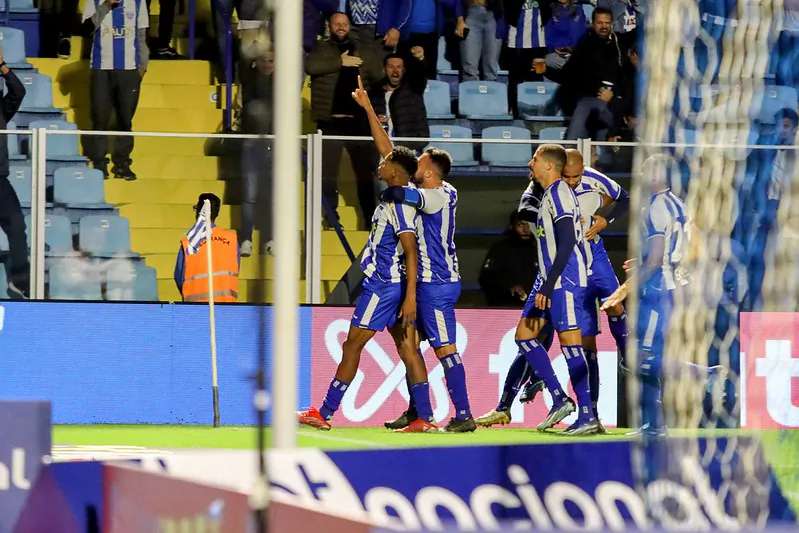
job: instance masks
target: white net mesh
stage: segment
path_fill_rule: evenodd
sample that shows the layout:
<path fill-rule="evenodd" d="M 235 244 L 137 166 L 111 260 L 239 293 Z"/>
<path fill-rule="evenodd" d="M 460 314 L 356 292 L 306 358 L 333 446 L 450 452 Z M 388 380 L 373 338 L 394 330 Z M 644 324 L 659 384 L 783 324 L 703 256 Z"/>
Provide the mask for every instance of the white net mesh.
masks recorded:
<path fill-rule="evenodd" d="M 627 303 L 631 311 L 631 368 L 638 369 L 629 381 L 633 424 L 652 424 L 651 405 L 647 405 L 647 379 L 651 380 L 650 363 L 659 367 L 655 380 L 662 393 L 662 422 L 670 435 L 687 437 L 681 441 L 657 439 L 653 430 L 636 456 L 642 488 L 650 499 L 653 519 L 662 526 L 722 527 L 763 526 L 769 518 L 769 489 L 774 481 L 764 463 L 763 448 L 783 493 L 797 507 L 799 440 L 785 421 L 765 425 L 746 405 L 751 366 L 744 361 L 741 312 L 797 312 L 799 305 L 799 196 L 799 167 L 796 163 L 796 79 L 799 69 L 794 53 L 799 40 L 788 22 L 793 19 L 792 2 L 661 0 L 648 4 L 642 52 L 641 146 L 637 149 L 632 190 L 630 254 L 634 257 L 653 253 L 652 229 L 647 226 L 657 202 L 651 195 L 661 189 L 652 183 L 659 174 L 685 209 L 685 241 L 675 246 L 667 238 L 665 254 L 674 253 L 676 287 L 652 298 L 652 289 L 640 278 Z M 702 512 L 692 518 L 665 504 L 657 489 L 657 480 L 672 479 L 692 489 Z M 788 412 L 799 399 L 788 353 L 788 387 L 783 398 Z M 699 484 L 705 472 L 713 489 L 703 497 Z M 646 340 L 663 325 L 663 346 Z M 653 312 L 666 322 L 651 322 Z M 784 333 L 796 337 L 796 326 Z M 745 431 L 773 426 L 774 430 Z"/>

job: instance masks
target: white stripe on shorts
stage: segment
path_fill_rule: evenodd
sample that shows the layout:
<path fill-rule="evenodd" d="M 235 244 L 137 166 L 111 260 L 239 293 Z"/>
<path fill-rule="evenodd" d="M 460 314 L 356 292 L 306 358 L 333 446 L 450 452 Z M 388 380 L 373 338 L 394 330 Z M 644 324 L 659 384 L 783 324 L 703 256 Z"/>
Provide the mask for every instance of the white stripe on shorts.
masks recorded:
<path fill-rule="evenodd" d="M 648 322 L 643 341 L 643 347 L 647 349 L 651 349 L 652 347 L 655 333 L 659 317 L 659 315 L 656 311 L 652 310 L 650 314 Z"/>
<path fill-rule="evenodd" d="M 574 298 L 572 293 L 568 291 L 564 291 L 566 300 L 566 307 L 568 326 L 577 326 L 576 320 L 576 316 L 574 306 Z"/>
<path fill-rule="evenodd" d="M 361 319 L 360 325 L 365 327 L 369 326 L 376 308 L 378 304 L 380 299 L 377 294 L 372 294 L 368 304 Z"/>
<path fill-rule="evenodd" d="M 445 319 L 443 313 L 439 310 L 435 309 L 434 312 L 438 333 L 439 339 L 441 343 L 447 343 L 449 342 Z"/>

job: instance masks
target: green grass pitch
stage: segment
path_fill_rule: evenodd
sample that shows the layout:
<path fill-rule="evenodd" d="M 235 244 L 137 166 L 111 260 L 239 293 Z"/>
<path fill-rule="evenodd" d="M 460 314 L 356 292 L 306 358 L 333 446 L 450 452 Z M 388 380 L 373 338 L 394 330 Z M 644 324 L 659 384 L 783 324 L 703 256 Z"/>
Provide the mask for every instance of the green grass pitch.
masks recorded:
<path fill-rule="evenodd" d="M 481 429 L 469 434 L 413 434 L 393 433 L 382 428 L 335 428 L 328 432 L 301 427 L 298 431 L 298 444 L 303 447 L 314 447 L 324 449 L 355 449 L 444 446 L 523 444 L 618 439 L 622 438 L 627 430 L 610 430 L 609 435 L 576 438 L 563 435 L 557 430 L 544 433 L 532 429 L 512 428 Z M 138 446 L 153 448 L 199 448 L 246 449 L 255 447 L 257 429 L 245 426 L 225 426 L 218 428 L 202 426 L 146 425 L 58 425 L 53 428 L 53 445 Z"/>

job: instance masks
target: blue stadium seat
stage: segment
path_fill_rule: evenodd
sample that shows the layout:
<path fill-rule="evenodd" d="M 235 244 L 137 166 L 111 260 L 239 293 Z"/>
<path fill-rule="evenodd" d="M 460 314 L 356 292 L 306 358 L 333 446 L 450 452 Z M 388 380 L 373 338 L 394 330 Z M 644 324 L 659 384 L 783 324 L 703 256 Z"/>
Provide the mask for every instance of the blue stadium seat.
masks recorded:
<path fill-rule="evenodd" d="M 424 102 L 428 119 L 452 119 L 455 117 L 451 110 L 450 86 L 447 82 L 436 80 L 428 80 L 424 95 Z"/>
<path fill-rule="evenodd" d="M 54 186 L 54 204 L 64 204 L 69 208 L 100 209 L 107 209 L 113 207 L 104 201 L 104 181 L 102 171 L 81 166 L 65 166 L 55 170 L 53 182 Z"/>
<path fill-rule="evenodd" d="M 129 224 L 127 220 L 116 215 L 91 215 L 82 217 L 79 223 L 79 246 L 82 251 L 101 257 L 137 257 L 130 250 L 130 239 Z"/>
<path fill-rule="evenodd" d="M 532 146 L 528 144 L 482 143 L 482 161 L 492 166 L 519 167 L 526 167 L 532 155 Z M 525 128 L 515 127 L 503 127 L 491 127 L 483 129 L 481 138 L 488 139 L 527 140 L 531 139 L 530 131 Z"/>
<path fill-rule="evenodd" d="M 61 215 L 46 213 L 44 219 L 45 254 L 49 257 L 69 256 L 77 254 L 73 247 L 72 229 L 72 225 L 68 217 Z M 27 235 L 28 247 L 30 248 L 30 239 L 31 215 L 25 215 L 25 222 L 27 229 Z"/>
<path fill-rule="evenodd" d="M 54 299 L 77 300 L 102 300 L 101 282 L 95 268 L 86 259 L 76 258 L 63 258 L 51 259 L 46 262 L 48 267 L 49 275 L 49 298 Z"/>
<path fill-rule="evenodd" d="M 8 287 L 6 272 L 5 266 L 0 263 L 0 300 L 8 299 L 7 289 Z"/>
<path fill-rule="evenodd" d="M 521 118 L 529 120 L 546 121 L 563 121 L 564 118 L 556 103 L 555 96 L 559 86 L 557 83 L 546 81 L 540 82 L 523 82 L 518 85 L 517 96 L 517 105 Z"/>
<path fill-rule="evenodd" d="M 508 112 L 507 89 L 506 85 L 498 82 L 486 81 L 466 81 L 459 84 L 459 115 L 475 120 L 512 120 L 512 116 Z"/>
<path fill-rule="evenodd" d="M 47 159 L 59 161 L 86 161 L 79 153 L 79 142 L 78 135 L 59 135 L 55 134 L 47 136 Z M 49 130 L 76 130 L 77 126 L 64 120 L 36 120 L 29 124 L 29 129 L 43 128 Z"/>
<path fill-rule="evenodd" d="M 776 113 L 783 108 L 788 108 L 796 111 L 799 104 L 799 97 L 796 88 L 785 86 L 772 85 L 764 88 L 759 110 L 758 118 L 761 123 L 768 124 L 774 124 Z"/>
<path fill-rule="evenodd" d="M 4 60 L 8 63 L 11 68 L 31 68 L 31 65 L 26 61 L 25 42 L 23 31 L 15 28 L 5 26 L 0 28 L 0 47 L 3 51 Z"/>
<path fill-rule="evenodd" d="M 548 127 L 540 130 L 539 133 L 539 140 L 559 141 L 564 140 L 567 128 L 565 127 Z"/>
<path fill-rule="evenodd" d="M 23 72 L 18 76 L 26 89 L 26 93 L 21 106 L 15 117 L 15 121 L 22 127 L 26 127 L 31 121 L 38 120 L 57 120 L 63 117 L 60 109 L 53 107 L 52 94 L 52 86 L 51 79 L 47 76 L 34 72 Z"/>
<path fill-rule="evenodd" d="M 8 178 L 16 193 L 22 207 L 30 207 L 31 203 L 32 187 L 32 181 L 31 166 L 10 165 L 9 170 L 9 174 Z"/>
<path fill-rule="evenodd" d="M 116 259 L 109 261 L 106 272 L 106 299 L 113 301 L 158 301 L 156 270 L 140 262 L 127 260 Z"/>
<path fill-rule="evenodd" d="M 38 11 L 38 10 L 34 5 L 32 0 L 9 0 L 9 8 L 11 13 L 34 13 Z M 5 10 L 6 4 L 6 0 L 0 0 L 0 10 Z"/>
<path fill-rule="evenodd" d="M 452 143 L 433 141 L 429 146 L 439 148 L 448 151 L 453 160 L 453 166 L 477 166 L 478 162 L 474 158 L 474 143 Z M 432 138 L 453 139 L 472 139 L 472 129 L 461 126 L 448 125 L 430 125 L 430 135 Z"/>
<path fill-rule="evenodd" d="M 13 161 L 16 160 L 24 160 L 27 158 L 20 151 L 19 135 L 15 133 L 6 133 L 7 141 L 7 146 L 9 154 L 9 160 Z M 13 120 L 7 123 L 6 130 L 17 130 L 16 124 Z"/>

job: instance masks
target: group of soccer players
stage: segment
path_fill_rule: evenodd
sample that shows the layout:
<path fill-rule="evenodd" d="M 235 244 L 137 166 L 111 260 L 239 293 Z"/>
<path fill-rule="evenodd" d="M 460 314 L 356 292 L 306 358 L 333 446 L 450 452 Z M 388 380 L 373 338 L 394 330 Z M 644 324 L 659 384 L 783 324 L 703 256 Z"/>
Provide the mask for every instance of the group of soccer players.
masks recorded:
<path fill-rule="evenodd" d="M 497 408 L 475 420 L 470 411 L 464 368 L 456 346 L 455 308 L 461 289 L 454 239 L 457 190 L 445 181 L 452 162 L 447 152 L 429 147 L 418 159 L 411 150 L 391 143 L 360 83 L 352 98 L 365 109 L 381 161 L 377 174 L 388 186 L 373 217 L 372 227 L 361 264 L 365 279 L 352 319 L 341 361 L 320 408 L 313 407 L 297 414 L 300 423 L 323 430 L 331 429 L 330 422 L 356 373 L 362 349 L 376 332 L 389 328 L 405 367 L 410 399 L 409 409 L 385 427 L 402 432 L 440 431 L 434 422 L 425 365 L 419 346 L 420 338 L 428 340 L 442 365 L 455 414 L 443 430 L 450 432 L 470 432 L 479 426 L 510 423 L 510 405 L 526 383 L 524 399 L 531 401 L 539 390 L 548 389 L 553 405 L 538 430 L 549 430 L 577 409 L 577 418 L 564 433 L 577 436 L 605 432 L 598 416 L 599 380 L 596 340 L 599 329 L 599 308 L 605 309 L 621 361 L 625 359 L 627 328 L 623 304 L 628 284 L 620 287 L 599 234 L 615 219 L 626 214 L 630 198 L 619 184 L 585 164 L 579 151 L 552 144 L 540 145 L 529 163 L 531 183 L 521 197 L 519 213 L 533 225 L 538 244 L 539 271 L 515 331 L 520 354 L 510 367 Z M 646 236 L 641 272 L 644 295 L 638 326 L 641 363 L 639 373 L 651 376 L 651 388 L 642 376 L 643 429 L 658 432 L 664 426 L 660 412 L 660 356 L 669 313 L 664 313 L 674 288 L 673 267 L 679 263 L 684 232 L 684 205 L 665 187 L 654 191 L 645 219 Z M 553 370 L 548 352 L 556 332 L 564 355 L 577 404 L 565 393 Z"/>

